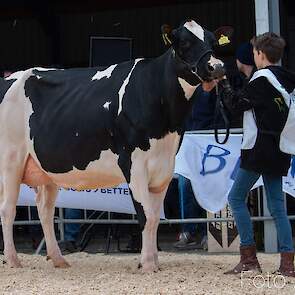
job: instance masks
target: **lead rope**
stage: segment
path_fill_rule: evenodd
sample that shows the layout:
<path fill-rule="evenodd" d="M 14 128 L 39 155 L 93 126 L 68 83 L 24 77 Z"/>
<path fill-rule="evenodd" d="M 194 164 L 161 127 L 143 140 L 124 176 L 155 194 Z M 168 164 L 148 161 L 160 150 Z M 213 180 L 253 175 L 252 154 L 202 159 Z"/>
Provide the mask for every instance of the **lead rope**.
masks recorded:
<path fill-rule="evenodd" d="M 216 142 L 220 144 L 225 144 L 228 140 L 230 133 L 230 123 L 228 117 L 227 117 L 224 105 L 221 99 L 220 92 L 219 93 L 218 83 L 216 86 L 216 102 L 214 118 L 214 134 Z M 222 142 L 219 140 L 218 125 L 218 118 L 219 112 L 222 116 L 222 118 L 224 122 L 225 129 L 226 129 L 225 137 Z"/>

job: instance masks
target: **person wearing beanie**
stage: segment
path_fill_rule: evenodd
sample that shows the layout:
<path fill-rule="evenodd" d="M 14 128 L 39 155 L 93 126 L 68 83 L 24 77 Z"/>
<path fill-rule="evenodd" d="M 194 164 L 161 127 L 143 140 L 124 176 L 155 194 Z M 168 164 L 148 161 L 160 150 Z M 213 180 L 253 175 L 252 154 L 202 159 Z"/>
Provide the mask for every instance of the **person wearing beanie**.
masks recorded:
<path fill-rule="evenodd" d="M 248 79 L 252 76 L 254 71 L 256 70 L 255 65 L 253 51 L 253 47 L 251 43 L 247 42 L 248 43 L 244 43 L 239 46 L 236 52 L 236 62 L 238 70 L 246 76 L 246 79 Z"/>

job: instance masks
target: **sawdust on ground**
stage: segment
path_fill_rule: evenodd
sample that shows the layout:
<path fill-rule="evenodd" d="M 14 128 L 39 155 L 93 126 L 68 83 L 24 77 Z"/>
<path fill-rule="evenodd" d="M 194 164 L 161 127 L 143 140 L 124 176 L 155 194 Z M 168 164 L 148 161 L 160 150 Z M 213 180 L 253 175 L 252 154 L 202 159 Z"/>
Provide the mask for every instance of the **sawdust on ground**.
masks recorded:
<path fill-rule="evenodd" d="M 114 295 L 121 294 L 189 294 L 205 295 L 258 294 L 270 294 L 290 295 L 295 294 L 295 279 L 287 279 L 271 274 L 278 266 L 279 258 L 278 254 L 258 254 L 264 271 L 262 275 L 253 274 L 251 275 L 245 274 L 242 279 L 238 277 L 225 275 L 222 273 L 235 265 L 238 260 L 239 256 L 229 254 L 215 255 L 195 252 L 183 253 L 160 252 L 159 257 L 161 270 L 157 273 L 143 274 L 137 269 L 138 255 L 134 254 L 113 254 L 109 255 L 99 254 L 89 254 L 81 252 L 65 256 L 72 266 L 68 269 L 54 269 L 50 261 L 46 261 L 44 256 L 24 254 L 19 254 L 24 267 L 20 269 L 11 269 L 1 263 L 0 270 L 0 294 L 74 294 L 110 294 Z M 0 255 L 2 261 L 4 257 Z"/>

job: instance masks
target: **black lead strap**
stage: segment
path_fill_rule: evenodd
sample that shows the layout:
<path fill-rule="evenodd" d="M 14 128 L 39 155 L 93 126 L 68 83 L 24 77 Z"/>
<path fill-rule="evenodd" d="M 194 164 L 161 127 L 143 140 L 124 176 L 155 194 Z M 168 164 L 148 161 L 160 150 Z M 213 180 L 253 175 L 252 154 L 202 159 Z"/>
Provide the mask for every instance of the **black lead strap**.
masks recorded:
<path fill-rule="evenodd" d="M 215 139 L 218 144 L 225 144 L 228 140 L 230 133 L 230 123 L 228 117 L 227 117 L 224 105 L 221 99 L 220 93 L 218 87 L 218 83 L 216 86 L 216 102 L 214 118 L 214 133 Z M 224 122 L 225 130 L 226 128 L 225 138 L 221 141 L 219 140 L 218 125 L 218 117 L 219 113 L 220 113 Z"/>

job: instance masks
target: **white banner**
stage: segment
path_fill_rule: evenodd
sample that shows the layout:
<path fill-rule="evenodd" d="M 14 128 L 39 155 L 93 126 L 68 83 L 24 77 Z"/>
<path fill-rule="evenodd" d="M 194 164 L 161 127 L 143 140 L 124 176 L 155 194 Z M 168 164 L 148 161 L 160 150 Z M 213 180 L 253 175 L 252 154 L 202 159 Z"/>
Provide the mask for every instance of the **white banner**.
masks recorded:
<path fill-rule="evenodd" d="M 59 189 L 58 196 L 56 202 L 56 207 L 64 208 L 83 209 L 95 210 L 102 211 L 132 214 L 136 214 L 134 207 L 128 187 L 126 183 L 113 188 L 77 191 L 72 189 Z M 21 185 L 20 196 L 17 205 L 22 206 L 36 206 L 35 197 L 36 194 L 34 190 L 26 185 Z M 160 217 L 164 219 L 165 217 L 164 210 L 162 206 L 160 214 Z"/>
<path fill-rule="evenodd" d="M 181 147 L 176 157 L 175 172 L 184 176 L 190 179 L 197 200 L 201 206 L 210 212 L 214 213 L 223 209 L 227 202 L 227 195 L 233 183 L 239 164 L 241 141 L 241 135 L 232 134 L 226 144 L 222 145 L 215 143 L 214 135 L 198 134 L 185 134 Z M 135 212 L 127 184 L 123 184 L 115 188 L 78 191 L 61 189 L 59 193 L 56 206 L 58 207 L 84 209 L 89 209 L 122 213 L 134 214 Z M 285 192 L 295 197 L 295 157 L 293 157 L 288 176 L 283 178 L 283 188 Z M 35 194 L 34 190 L 25 185 L 22 185 L 18 205 L 29 206 L 35 206 Z M 254 187 L 263 184 L 260 179 Z M 163 217 L 164 213 L 162 208 L 161 216 Z"/>
<path fill-rule="evenodd" d="M 242 137 L 240 134 L 232 134 L 226 144 L 222 145 L 216 143 L 214 135 L 202 134 L 185 134 L 182 145 L 177 155 L 176 160 L 175 172 L 189 178 L 191 181 L 194 193 L 199 204 L 208 211 L 214 213 L 223 209 L 227 203 L 227 197 L 235 178 L 235 175 L 239 167 L 240 161 L 240 152 Z M 295 197 L 295 182 L 294 178 L 295 170 L 295 161 L 293 157 L 292 163 L 288 177 L 283 177 L 283 190 Z M 253 187 L 254 188 L 263 184 L 261 177 Z"/>
<path fill-rule="evenodd" d="M 83 209 L 89 209 L 103 211 L 132 214 L 135 214 L 133 203 L 131 198 L 127 184 L 123 184 L 115 188 L 106 189 L 86 190 L 78 191 L 72 190 L 60 189 L 56 203 L 56 207 L 66 208 Z M 18 205 L 25 206 L 35 206 L 35 196 L 36 194 L 34 190 L 26 185 L 22 185 Z"/>
<path fill-rule="evenodd" d="M 283 188 L 284 192 L 288 193 L 289 194 L 294 197 L 295 197 L 295 156 L 292 156 L 291 166 L 290 167 L 287 177 L 283 177 Z"/>

